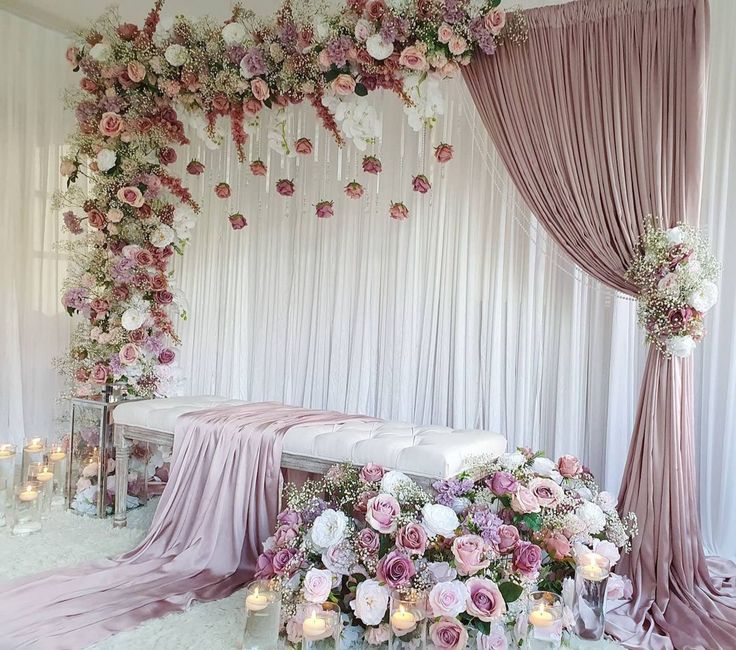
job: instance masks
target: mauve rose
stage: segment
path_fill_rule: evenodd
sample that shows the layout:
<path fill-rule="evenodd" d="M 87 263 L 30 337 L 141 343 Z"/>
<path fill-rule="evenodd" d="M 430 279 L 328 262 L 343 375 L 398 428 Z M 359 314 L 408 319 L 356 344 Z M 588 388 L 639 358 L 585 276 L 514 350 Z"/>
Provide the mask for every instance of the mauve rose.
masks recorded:
<path fill-rule="evenodd" d="M 582 463 L 577 457 L 570 455 L 564 455 L 559 458 L 557 465 L 558 470 L 563 477 L 568 478 L 572 478 L 580 474 L 582 470 Z"/>
<path fill-rule="evenodd" d="M 106 220 L 104 215 L 98 210 L 95 209 L 87 213 L 88 222 L 90 226 L 98 230 L 102 229 L 106 224 Z"/>
<path fill-rule="evenodd" d="M 490 560 L 486 558 L 486 545 L 483 539 L 477 535 L 462 535 L 453 541 L 451 549 L 456 561 L 456 567 L 459 575 L 464 576 L 472 575 L 489 566 Z"/>
<path fill-rule="evenodd" d="M 158 358 L 159 363 L 163 365 L 168 365 L 174 361 L 176 355 L 174 351 L 169 348 L 165 348 L 159 353 Z"/>
<path fill-rule="evenodd" d="M 92 310 L 98 313 L 102 313 L 107 312 L 109 308 L 109 303 L 105 300 L 100 298 L 96 298 L 91 301 L 90 306 Z"/>
<path fill-rule="evenodd" d="M 76 171 L 77 167 L 74 161 L 67 159 L 62 159 L 60 166 L 60 174 L 63 176 L 69 176 Z"/>
<path fill-rule="evenodd" d="M 165 305 L 173 303 L 173 295 L 170 291 L 166 290 L 155 292 L 154 296 L 154 300 L 157 304 L 161 305 Z"/>
<path fill-rule="evenodd" d="M 89 93 L 94 93 L 97 91 L 98 87 L 96 83 L 90 79 L 85 77 L 80 80 L 80 88 L 85 91 Z"/>
<path fill-rule="evenodd" d="M 371 20 L 375 21 L 379 20 L 383 16 L 386 11 L 386 6 L 384 0 L 369 0 L 366 5 L 365 10 L 365 17 Z"/>
<path fill-rule="evenodd" d="M 334 210 L 332 201 L 319 201 L 315 206 L 315 213 L 318 218 L 328 218 L 334 216 Z"/>
<path fill-rule="evenodd" d="M 99 130 L 102 135 L 108 137 L 114 137 L 121 133 L 123 129 L 123 121 L 120 115 L 114 112 L 104 112 L 99 124 Z"/>
<path fill-rule="evenodd" d="M 529 482 L 529 488 L 536 498 L 540 506 L 545 507 L 554 507 L 561 501 L 564 495 L 563 490 L 554 480 L 547 478 L 536 477 Z"/>
<path fill-rule="evenodd" d="M 369 500 L 379 494 L 375 491 L 364 491 L 358 495 L 353 508 L 355 517 L 364 520 L 367 510 L 367 505 Z"/>
<path fill-rule="evenodd" d="M 132 342 L 139 344 L 143 343 L 146 340 L 147 336 L 146 332 L 142 329 L 137 329 L 130 332 L 129 336 Z"/>
<path fill-rule="evenodd" d="M 216 93 L 212 99 L 212 103 L 213 109 L 217 112 L 222 114 L 226 113 L 229 109 L 230 105 L 229 101 L 227 97 L 224 93 Z"/>
<path fill-rule="evenodd" d="M 65 57 L 71 68 L 75 71 L 77 70 L 79 64 L 80 56 L 79 50 L 75 46 L 71 46 L 66 49 Z"/>
<path fill-rule="evenodd" d="M 540 511 L 540 505 L 536 497 L 528 487 L 521 485 L 519 485 L 513 495 L 511 502 L 511 506 L 514 511 L 521 514 L 525 514 Z"/>
<path fill-rule="evenodd" d="M 247 221 L 245 217 L 240 213 L 236 213 L 229 216 L 229 220 L 232 230 L 239 230 L 245 228 L 247 225 Z"/>
<path fill-rule="evenodd" d="M 117 191 L 117 198 L 122 202 L 137 208 L 140 208 L 145 202 L 144 198 L 140 190 L 134 186 L 124 186 Z"/>
<path fill-rule="evenodd" d="M 467 49 L 467 41 L 463 37 L 457 36 L 453 36 L 448 43 L 448 47 L 451 53 L 456 56 L 462 55 Z"/>
<path fill-rule="evenodd" d="M 689 307 L 674 309 L 669 311 L 668 315 L 668 319 L 671 325 L 676 328 L 680 328 L 687 324 L 694 316 L 695 314 L 694 310 Z"/>
<path fill-rule="evenodd" d="M 490 580 L 481 578 L 471 578 L 465 583 L 469 593 L 467 601 L 467 613 L 482 621 L 489 622 L 502 616 L 506 610 L 505 602 L 501 593 L 497 585 Z"/>
<path fill-rule="evenodd" d="M 514 493 L 517 489 L 518 483 L 515 477 L 508 472 L 502 471 L 497 471 L 491 478 L 486 480 L 486 484 L 496 496 L 501 496 Z"/>
<path fill-rule="evenodd" d="M 150 251 L 144 249 L 140 249 L 135 252 L 134 258 L 137 265 L 141 267 L 144 267 L 152 265 L 154 261 L 154 258 Z"/>
<path fill-rule="evenodd" d="M 255 98 L 249 98 L 244 102 L 243 106 L 243 110 L 246 116 L 251 117 L 255 117 L 261 111 L 263 106 L 262 102 Z"/>
<path fill-rule="evenodd" d="M 101 384 L 105 384 L 107 380 L 108 376 L 108 370 L 106 366 L 99 363 L 94 365 L 91 371 L 90 376 L 90 380 L 94 383 Z"/>
<path fill-rule="evenodd" d="M 286 509 L 280 513 L 277 517 L 277 521 L 279 524 L 286 525 L 298 526 L 302 524 L 302 517 L 299 512 L 294 510 Z"/>
<path fill-rule="evenodd" d="M 282 525 L 274 532 L 274 541 L 277 547 L 284 547 L 289 545 L 289 543 L 296 539 L 298 535 L 298 530 L 295 526 L 289 525 Z"/>
<path fill-rule="evenodd" d="M 129 79 L 133 82 L 138 83 L 144 79 L 146 75 L 146 70 L 145 66 L 141 63 L 137 61 L 133 61 L 127 64 L 127 72 Z"/>
<path fill-rule="evenodd" d="M 410 523 L 396 531 L 396 547 L 411 555 L 415 555 L 420 556 L 424 555 L 428 541 L 427 535 L 424 527 L 416 523 Z"/>
<path fill-rule="evenodd" d="M 332 82 L 332 89 L 337 95 L 346 96 L 350 95 L 355 91 L 356 83 L 354 78 L 348 74 L 339 74 Z"/>
<path fill-rule="evenodd" d="M 399 550 L 394 550 L 383 557 L 379 563 L 376 570 L 379 579 L 393 589 L 397 589 L 407 584 L 412 577 L 416 574 L 416 570 L 412 561 L 409 557 Z"/>
<path fill-rule="evenodd" d="M 263 79 L 259 78 L 254 78 L 250 84 L 252 93 L 255 99 L 262 101 L 266 100 L 270 95 L 270 91 L 267 83 Z"/>
<path fill-rule="evenodd" d="M 553 532 L 546 537 L 544 541 L 545 547 L 550 555 L 556 560 L 562 560 L 570 555 L 571 547 L 569 540 L 566 536 L 559 532 Z"/>
<path fill-rule="evenodd" d="M 421 174 L 416 176 L 412 179 L 412 189 L 416 192 L 424 194 L 428 192 L 431 188 L 431 184 L 428 178 L 425 175 Z"/>
<path fill-rule="evenodd" d="M 175 150 L 171 147 L 166 147 L 158 150 L 158 159 L 162 164 L 167 165 L 175 163 L 177 159 L 177 155 Z"/>
<path fill-rule="evenodd" d="M 392 203 L 390 207 L 389 214 L 392 219 L 399 220 L 405 220 L 408 218 L 409 212 L 408 208 L 404 204 L 399 202 L 400 203 Z"/>
<path fill-rule="evenodd" d="M 514 550 L 513 557 L 513 565 L 516 570 L 523 574 L 528 576 L 536 573 L 541 565 L 542 559 L 542 552 L 540 548 L 531 542 L 520 541 Z"/>
<path fill-rule="evenodd" d="M 369 528 L 364 528 L 357 534 L 357 543 L 360 548 L 369 553 L 377 553 L 380 545 L 380 537 L 375 531 Z"/>
<path fill-rule="evenodd" d="M 265 164 L 260 160 L 256 160 L 250 163 L 250 169 L 251 173 L 255 176 L 266 176 L 267 172 L 267 168 Z"/>
<path fill-rule="evenodd" d="M 125 365 L 131 365 L 135 363 L 138 359 L 139 353 L 138 349 L 136 345 L 132 343 L 126 343 L 121 348 L 118 355 L 121 363 Z"/>
<path fill-rule="evenodd" d="M 494 8 L 487 13 L 484 19 L 485 26 L 494 36 L 499 34 L 504 28 L 506 21 L 506 15 L 503 9 Z"/>
<path fill-rule="evenodd" d="M 396 532 L 397 527 L 397 521 L 400 514 L 400 509 L 398 501 L 392 496 L 387 494 L 380 494 L 368 500 L 366 518 L 369 525 L 379 532 L 384 534 Z"/>
<path fill-rule="evenodd" d="M 364 172 L 374 174 L 379 174 L 382 170 L 382 165 L 380 160 L 374 156 L 364 156 L 362 163 L 362 168 Z"/>
<path fill-rule="evenodd" d="M 123 285 L 119 285 L 114 287 L 113 291 L 113 295 L 117 300 L 122 301 L 129 299 L 129 290 L 127 286 Z"/>
<path fill-rule="evenodd" d="M 367 463 L 360 471 L 359 476 L 362 481 L 367 483 L 380 481 L 385 473 L 383 468 L 381 466 L 374 463 Z"/>
<path fill-rule="evenodd" d="M 454 154 L 454 149 L 452 145 L 445 143 L 440 143 L 435 149 L 435 159 L 441 163 L 445 163 L 449 161 L 453 158 Z"/>
<path fill-rule="evenodd" d="M 440 43 L 447 44 L 454 35 L 454 32 L 451 26 L 443 22 L 438 29 L 438 39 Z"/>
<path fill-rule="evenodd" d="M 274 554 L 272 552 L 266 551 L 258 557 L 256 569 L 254 576 L 257 579 L 267 579 L 271 578 L 275 575 L 273 565 Z"/>
<path fill-rule="evenodd" d="M 78 382 L 83 383 L 88 381 L 90 376 L 89 370 L 82 368 L 78 368 L 75 372 L 75 378 Z"/>
<path fill-rule="evenodd" d="M 187 164 L 186 170 L 189 174 L 194 175 L 198 175 L 202 174 L 205 170 L 204 164 L 196 160 L 192 160 Z"/>
<path fill-rule="evenodd" d="M 294 548 L 286 548 L 278 551 L 273 558 L 273 569 L 276 574 L 282 576 L 291 576 L 299 568 L 299 564 L 296 560 L 298 559 L 298 551 Z"/>
<path fill-rule="evenodd" d="M 508 553 L 514 550 L 519 542 L 520 536 L 518 529 L 512 525 L 501 525 L 498 529 L 499 540 L 497 545 L 499 553 L 503 554 Z"/>
<path fill-rule="evenodd" d="M 412 45 L 403 49 L 400 55 L 399 64 L 412 70 L 419 71 L 427 70 L 427 62 L 425 54 L 416 46 Z"/>
<path fill-rule="evenodd" d="M 216 185 L 214 189 L 215 195 L 222 199 L 230 198 L 231 194 L 231 190 L 229 185 L 225 182 L 221 182 Z"/>
<path fill-rule="evenodd" d="M 152 290 L 156 291 L 160 291 L 168 287 L 168 282 L 167 277 L 161 274 L 158 274 L 151 277 L 151 286 Z"/>
<path fill-rule="evenodd" d="M 454 618 L 447 617 L 443 617 L 430 625 L 429 632 L 430 637 L 434 645 L 437 650 L 465 650 L 468 642 L 468 634 L 464 625 Z"/>
<path fill-rule="evenodd" d="M 311 154 L 313 150 L 313 146 L 311 141 L 307 138 L 299 138 L 295 144 L 295 150 L 298 154 L 307 155 Z"/>
<path fill-rule="evenodd" d="M 356 181 L 351 181 L 345 188 L 345 193 L 349 198 L 354 199 L 358 199 L 362 197 L 364 193 L 364 189 L 362 185 Z"/>
<path fill-rule="evenodd" d="M 279 179 L 276 184 L 276 189 L 277 193 L 283 196 L 289 197 L 293 196 L 295 191 L 295 187 L 293 181 L 288 179 Z"/>

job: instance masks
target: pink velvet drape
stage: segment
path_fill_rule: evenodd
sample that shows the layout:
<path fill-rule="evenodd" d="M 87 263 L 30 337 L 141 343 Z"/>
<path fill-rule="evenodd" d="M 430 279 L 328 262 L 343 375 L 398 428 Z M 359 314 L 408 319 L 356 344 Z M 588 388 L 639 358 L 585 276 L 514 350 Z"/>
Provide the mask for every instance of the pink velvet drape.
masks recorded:
<path fill-rule="evenodd" d="M 463 74 L 484 123 L 521 195 L 557 243 L 586 271 L 608 285 L 632 295 L 635 290 L 624 277 L 648 214 L 658 215 L 668 227 L 682 221 L 697 224 L 700 199 L 704 93 L 709 14 L 707 0 L 587 0 L 525 12 L 530 26 L 528 43 L 501 48 L 495 56 L 477 56 Z M 710 575 L 701 545 L 695 488 L 692 359 L 664 359 L 653 347 L 649 352 L 640 395 L 636 422 L 619 499 L 619 508 L 638 513 L 640 532 L 631 552 L 618 568 L 631 576 L 635 590 L 633 601 L 609 616 L 608 630 L 630 647 L 708 649 L 736 647 L 736 594 L 731 583 Z M 736 577 L 736 566 L 722 562 L 712 567 Z"/>

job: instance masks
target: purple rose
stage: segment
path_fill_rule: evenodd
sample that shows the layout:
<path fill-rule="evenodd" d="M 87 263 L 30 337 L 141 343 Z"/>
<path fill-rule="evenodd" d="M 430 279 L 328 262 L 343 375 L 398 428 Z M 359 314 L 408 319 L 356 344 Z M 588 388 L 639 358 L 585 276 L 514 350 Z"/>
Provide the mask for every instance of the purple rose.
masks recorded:
<path fill-rule="evenodd" d="M 392 588 L 397 589 L 405 585 L 416 573 L 414 565 L 410 558 L 400 551 L 394 550 L 382 558 L 377 567 L 377 574 L 378 578 Z"/>
<path fill-rule="evenodd" d="M 501 496 L 513 493 L 516 491 L 517 485 L 517 479 L 511 474 L 504 471 L 497 471 L 491 478 L 486 480 L 486 484 L 496 496 Z"/>
<path fill-rule="evenodd" d="M 364 482 L 368 483 L 380 481 L 384 474 L 384 469 L 379 465 L 373 463 L 369 463 L 363 467 L 360 472 L 360 479 Z"/>
<path fill-rule="evenodd" d="M 368 553 L 377 553 L 380 545 L 380 539 L 378 534 L 370 528 L 364 528 L 357 534 L 357 545 L 363 550 Z"/>
<path fill-rule="evenodd" d="M 514 550 L 519 542 L 520 537 L 518 529 L 512 525 L 501 525 L 498 529 L 498 538 L 497 551 L 502 554 L 508 553 Z"/>
<path fill-rule="evenodd" d="M 302 523 L 302 518 L 300 513 L 294 510 L 286 509 L 280 513 L 277 517 L 277 521 L 279 524 L 286 525 L 297 526 Z"/>
<path fill-rule="evenodd" d="M 298 552 L 295 548 L 285 548 L 275 553 L 272 560 L 274 574 L 282 576 L 290 576 L 294 574 L 299 567 Z"/>
<path fill-rule="evenodd" d="M 410 555 L 415 555 L 422 556 L 425 552 L 428 540 L 425 529 L 419 524 L 415 523 L 411 523 L 397 530 L 396 541 L 397 547 Z"/>
<path fill-rule="evenodd" d="M 274 554 L 270 551 L 266 551 L 258 557 L 255 575 L 253 576 L 257 579 L 270 579 L 275 575 L 273 565 Z"/>
<path fill-rule="evenodd" d="M 538 546 L 530 542 L 522 541 L 517 544 L 513 554 L 513 563 L 514 569 L 527 576 L 535 574 L 538 571 L 542 561 L 542 551 Z"/>
<path fill-rule="evenodd" d="M 295 526 L 287 525 L 281 525 L 274 534 L 276 547 L 284 547 L 294 540 L 298 537 L 298 530 Z"/>

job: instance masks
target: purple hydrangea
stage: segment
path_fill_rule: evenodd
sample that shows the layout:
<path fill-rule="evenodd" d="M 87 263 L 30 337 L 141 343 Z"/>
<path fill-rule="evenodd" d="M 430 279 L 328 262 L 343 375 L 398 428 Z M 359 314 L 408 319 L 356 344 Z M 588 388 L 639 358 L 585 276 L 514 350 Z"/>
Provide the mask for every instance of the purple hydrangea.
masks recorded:
<path fill-rule="evenodd" d="M 443 17 L 444 21 L 450 24 L 461 22 L 465 16 L 465 13 L 462 6 L 462 0 L 445 0 L 445 11 Z"/>
<path fill-rule="evenodd" d="M 63 295 L 62 302 L 65 308 L 72 308 L 80 311 L 85 305 L 85 300 L 87 296 L 87 293 L 85 289 L 80 287 L 69 288 Z"/>
<path fill-rule="evenodd" d="M 353 40 L 349 37 L 344 35 L 332 40 L 327 46 L 326 51 L 332 62 L 339 67 L 345 66 L 347 62 L 347 55 L 353 44 Z"/>
<path fill-rule="evenodd" d="M 293 49 L 296 43 L 298 36 L 298 31 L 296 25 L 290 21 L 283 24 L 279 33 L 279 38 L 282 45 L 289 49 Z"/>
<path fill-rule="evenodd" d="M 126 283 L 132 280 L 132 270 L 135 265 L 133 260 L 126 258 L 120 258 L 111 268 L 110 275 L 113 280 L 118 283 Z"/>
<path fill-rule="evenodd" d="M 241 67 L 245 68 L 251 76 L 257 76 L 265 74 L 267 70 L 263 52 L 259 47 L 255 46 L 248 49 L 241 62 Z"/>
<path fill-rule="evenodd" d="M 436 503 L 450 507 L 452 506 L 456 498 L 463 496 L 473 489 L 475 482 L 471 479 L 460 479 L 452 478 L 452 479 L 437 481 L 433 483 L 433 487 L 437 493 L 435 499 Z"/>
<path fill-rule="evenodd" d="M 241 45 L 235 45 L 227 48 L 227 56 L 231 63 L 238 65 L 245 56 L 246 52 L 245 48 Z"/>
<path fill-rule="evenodd" d="M 308 525 L 312 524 L 317 517 L 329 507 L 328 503 L 321 499 L 315 499 L 308 508 L 301 512 L 301 516 L 304 523 Z"/>

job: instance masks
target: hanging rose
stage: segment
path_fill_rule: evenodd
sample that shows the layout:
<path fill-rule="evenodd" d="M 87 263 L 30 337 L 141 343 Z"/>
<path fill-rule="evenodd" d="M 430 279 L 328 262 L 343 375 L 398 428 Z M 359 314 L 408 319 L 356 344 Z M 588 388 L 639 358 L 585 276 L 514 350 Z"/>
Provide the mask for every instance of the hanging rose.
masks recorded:
<path fill-rule="evenodd" d="M 396 202 L 391 204 L 390 211 L 390 215 L 392 219 L 399 220 L 405 220 L 408 218 L 409 212 L 408 208 L 401 202 Z"/>
<path fill-rule="evenodd" d="M 244 216 L 240 213 L 235 213 L 229 216 L 230 224 L 233 230 L 239 230 L 245 228 L 247 225 L 247 221 Z"/>
<path fill-rule="evenodd" d="M 425 175 L 421 174 L 414 177 L 412 181 L 412 187 L 414 191 L 422 194 L 426 194 L 431 188 L 431 184 L 428 178 Z"/>
<path fill-rule="evenodd" d="M 276 190 L 280 195 L 288 197 L 292 197 L 295 191 L 295 186 L 292 180 L 288 179 L 279 179 L 276 184 Z"/>
<path fill-rule="evenodd" d="M 349 198 L 354 199 L 358 199 L 362 197 L 365 191 L 363 186 L 357 181 L 352 181 L 346 185 L 345 189 L 345 193 Z"/>
<path fill-rule="evenodd" d="M 267 172 L 267 168 L 265 164 L 260 160 L 256 160 L 250 163 L 250 169 L 251 173 L 255 176 L 266 176 Z"/>
<path fill-rule="evenodd" d="M 315 207 L 315 213 L 318 218 L 328 218 L 334 216 L 333 201 L 324 200 L 317 203 Z"/>
<path fill-rule="evenodd" d="M 379 174 L 382 170 L 382 166 L 381 162 L 377 157 L 373 156 L 364 156 L 362 164 L 362 168 L 364 172 L 372 174 Z"/>
<path fill-rule="evenodd" d="M 452 145 L 446 143 L 442 143 L 435 147 L 434 153 L 435 157 L 438 162 L 443 163 L 449 162 L 453 158 L 454 154 L 454 149 Z"/>
<path fill-rule="evenodd" d="M 231 189 L 228 183 L 224 182 L 220 182 L 215 186 L 214 191 L 217 196 L 222 199 L 228 199 L 231 195 Z"/>
<path fill-rule="evenodd" d="M 311 154 L 313 151 L 313 146 L 311 140 L 303 137 L 298 139 L 295 144 L 295 150 L 298 154 L 307 155 Z"/>
<path fill-rule="evenodd" d="M 194 175 L 198 175 L 202 174 L 205 170 L 205 165 L 193 158 L 187 165 L 186 170 L 189 174 Z"/>

